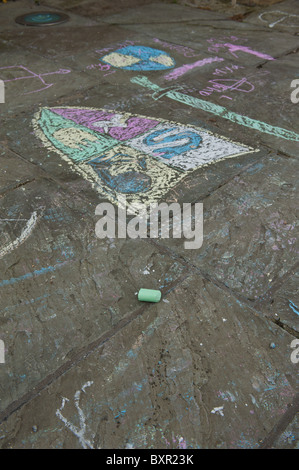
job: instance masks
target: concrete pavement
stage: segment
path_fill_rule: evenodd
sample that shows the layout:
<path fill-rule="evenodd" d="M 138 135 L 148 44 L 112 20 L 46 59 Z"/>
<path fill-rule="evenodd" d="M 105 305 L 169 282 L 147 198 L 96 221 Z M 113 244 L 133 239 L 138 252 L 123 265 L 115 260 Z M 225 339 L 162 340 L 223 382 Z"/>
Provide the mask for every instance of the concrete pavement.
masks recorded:
<path fill-rule="evenodd" d="M 0 77 L 5 87 L 5 102 L 0 104 L 0 346 L 4 345 L 0 367 L 0 449 L 223 449 L 298 449 L 298 376 L 299 316 L 297 239 L 298 109 L 298 45 L 299 10 L 296 0 L 277 2 L 241 2 L 233 8 L 230 1 L 197 2 L 143 1 L 111 2 L 42 0 L 38 5 L 30 0 L 0 3 Z M 119 195 L 126 195 L 129 203 L 203 203 L 203 245 L 198 249 L 186 250 L 183 238 L 118 238 L 98 238 L 95 232 L 97 204 L 108 201 L 116 207 Z M 68 13 L 70 21 L 54 26 L 23 26 L 14 22 L 17 15 L 43 11 Z M 137 293 L 141 287 L 162 290 L 162 300 L 156 304 L 138 302 Z"/>

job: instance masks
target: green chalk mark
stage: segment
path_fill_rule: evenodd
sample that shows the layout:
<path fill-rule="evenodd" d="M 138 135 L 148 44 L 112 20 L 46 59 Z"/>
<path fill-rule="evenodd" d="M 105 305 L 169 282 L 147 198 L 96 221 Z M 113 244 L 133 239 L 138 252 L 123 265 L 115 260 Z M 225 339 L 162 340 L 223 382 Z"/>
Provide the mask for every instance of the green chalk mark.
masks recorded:
<path fill-rule="evenodd" d="M 158 99 L 165 95 L 174 100 L 195 108 L 214 114 L 243 126 L 247 127 L 284 139 L 294 141 L 299 141 L 299 135 L 295 132 L 285 129 L 242 115 L 233 112 L 222 106 L 212 103 L 169 89 L 164 89 L 153 83 L 144 76 L 132 77 L 131 82 L 132 82 L 152 90 L 157 93 L 159 92 L 159 96 L 155 97 L 153 94 L 153 99 Z"/>
<path fill-rule="evenodd" d="M 88 128 L 63 117 L 48 109 L 43 109 L 39 120 L 39 124 L 44 134 L 53 145 L 65 155 L 67 156 L 76 163 L 88 160 L 100 154 L 118 144 L 117 140 L 105 135 L 101 135 L 99 132 L 93 131 Z"/>

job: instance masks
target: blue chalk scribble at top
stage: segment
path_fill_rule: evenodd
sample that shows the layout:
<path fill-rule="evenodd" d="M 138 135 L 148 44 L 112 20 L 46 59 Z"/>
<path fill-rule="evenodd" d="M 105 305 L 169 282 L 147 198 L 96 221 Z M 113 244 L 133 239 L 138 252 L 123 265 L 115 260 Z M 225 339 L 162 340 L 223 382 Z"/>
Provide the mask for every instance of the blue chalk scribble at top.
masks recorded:
<path fill-rule="evenodd" d="M 120 54 L 124 56 L 130 56 L 140 60 L 130 65 L 119 65 L 111 64 L 114 66 L 125 70 L 140 71 L 165 70 L 175 67 L 175 61 L 170 55 L 163 51 L 156 49 L 148 47 L 142 46 L 128 46 L 114 51 L 114 54 Z M 101 61 L 110 64 L 109 57 L 112 54 L 110 53 L 101 58 Z"/>

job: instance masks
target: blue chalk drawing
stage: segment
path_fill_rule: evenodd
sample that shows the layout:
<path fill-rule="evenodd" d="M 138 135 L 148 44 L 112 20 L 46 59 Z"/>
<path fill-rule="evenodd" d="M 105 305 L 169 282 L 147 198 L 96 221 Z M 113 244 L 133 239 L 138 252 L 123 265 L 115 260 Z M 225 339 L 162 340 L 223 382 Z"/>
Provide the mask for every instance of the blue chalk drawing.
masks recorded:
<path fill-rule="evenodd" d="M 166 70 L 174 67 L 175 63 L 174 59 L 170 55 L 163 51 L 145 46 L 128 46 L 117 50 L 102 57 L 101 60 L 103 62 L 125 70 L 140 71 Z"/>
<path fill-rule="evenodd" d="M 290 299 L 289 301 L 289 306 L 293 311 L 295 313 L 298 315 L 299 315 L 299 309 Z"/>
<path fill-rule="evenodd" d="M 161 135 L 165 134 L 169 134 L 169 132 L 176 131 L 175 127 L 155 131 L 148 136 L 142 141 L 148 146 L 155 146 L 159 147 L 154 150 L 154 154 L 158 154 L 162 157 L 166 159 L 170 159 L 176 155 L 181 155 L 181 154 L 190 150 L 198 148 L 202 140 L 202 139 L 198 133 L 191 131 L 185 131 L 170 135 L 166 135 L 162 140 L 157 141 Z M 188 139 L 188 142 L 180 145 L 174 146 L 170 146 L 160 147 L 160 145 L 180 142 L 184 139 Z"/>
<path fill-rule="evenodd" d="M 117 153 L 112 158 L 106 159 L 103 163 L 104 154 L 88 162 L 108 187 L 120 193 L 130 194 L 139 193 L 143 193 L 150 190 L 152 182 L 151 177 L 143 173 L 134 170 L 130 171 L 127 171 L 117 175 L 111 175 L 109 167 L 114 165 L 114 158 L 122 155 L 124 162 L 130 158 L 128 155 Z M 140 167 L 143 171 L 146 167 L 145 158 L 141 158 L 139 164 Z"/>

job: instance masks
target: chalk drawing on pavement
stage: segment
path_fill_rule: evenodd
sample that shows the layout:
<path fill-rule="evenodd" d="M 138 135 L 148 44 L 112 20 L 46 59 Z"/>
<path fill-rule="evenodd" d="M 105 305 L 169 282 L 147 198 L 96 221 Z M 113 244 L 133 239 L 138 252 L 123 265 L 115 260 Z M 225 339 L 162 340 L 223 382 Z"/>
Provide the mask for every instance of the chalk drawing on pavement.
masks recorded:
<path fill-rule="evenodd" d="M 112 66 L 126 70 L 139 71 L 149 71 L 166 70 L 174 67 L 175 63 L 174 59 L 164 51 L 144 46 L 131 45 L 126 47 L 121 48 L 102 57 L 101 61 Z"/>
<path fill-rule="evenodd" d="M 203 100 L 197 98 L 168 88 L 164 89 L 150 81 L 146 76 L 132 77 L 131 82 L 149 89 L 153 91 L 152 98 L 157 100 L 164 96 L 192 107 L 206 111 L 206 112 L 214 114 L 238 124 L 276 137 L 292 141 L 299 141 L 299 136 L 296 132 L 266 123 L 231 111 L 225 107 Z"/>
<path fill-rule="evenodd" d="M 259 15 L 259 18 L 262 22 L 267 23 L 268 27 L 271 28 L 275 27 L 278 24 L 282 24 L 283 26 L 292 27 L 298 27 L 299 25 L 299 15 L 287 12 L 283 12 L 278 10 L 271 10 L 273 11 L 268 11 L 264 12 Z"/>
<path fill-rule="evenodd" d="M 68 69 L 61 69 L 53 72 L 43 73 L 38 74 L 32 71 L 26 67 L 22 65 L 17 65 L 15 66 L 8 66 L 0 67 L 0 77 L 4 83 L 15 82 L 22 80 L 29 80 L 31 81 L 37 78 L 38 82 L 37 88 L 32 91 L 27 92 L 23 93 L 24 95 L 39 92 L 47 89 L 54 85 L 51 83 L 47 83 L 43 77 L 60 74 L 67 74 L 72 71 Z M 9 75 L 10 77 L 5 79 L 5 75 Z M 44 85 L 40 88 L 38 88 L 42 85 L 40 84 Z"/>
<path fill-rule="evenodd" d="M 65 425 L 78 439 L 80 443 L 84 449 L 94 449 L 93 444 L 86 437 L 86 417 L 80 405 L 81 392 L 86 393 L 84 389 L 93 385 L 93 381 L 88 381 L 82 386 L 81 390 L 76 391 L 74 395 L 74 403 L 78 413 L 79 422 L 79 426 L 75 426 L 73 423 L 63 416 L 62 411 L 64 408 L 66 403 L 69 402 L 69 399 L 65 397 L 62 397 L 62 403 L 59 409 L 56 410 L 56 415 Z"/>
<path fill-rule="evenodd" d="M 180 124 L 166 120 L 102 109 L 66 107 L 40 108 L 33 120 L 33 126 L 37 137 L 41 139 L 45 146 L 58 154 L 71 165 L 73 170 L 79 173 L 94 186 L 97 191 L 115 203 L 120 195 L 125 195 L 128 204 L 140 203 L 148 205 L 157 201 L 191 172 L 202 166 L 222 160 L 255 151 L 254 149 L 195 126 Z"/>
<path fill-rule="evenodd" d="M 36 211 L 34 211 L 31 216 L 29 220 L 28 220 L 19 237 L 1 247 L 0 245 L 0 259 L 4 257 L 6 255 L 15 250 L 19 246 L 26 241 L 33 231 L 38 221 L 39 217 Z"/>

